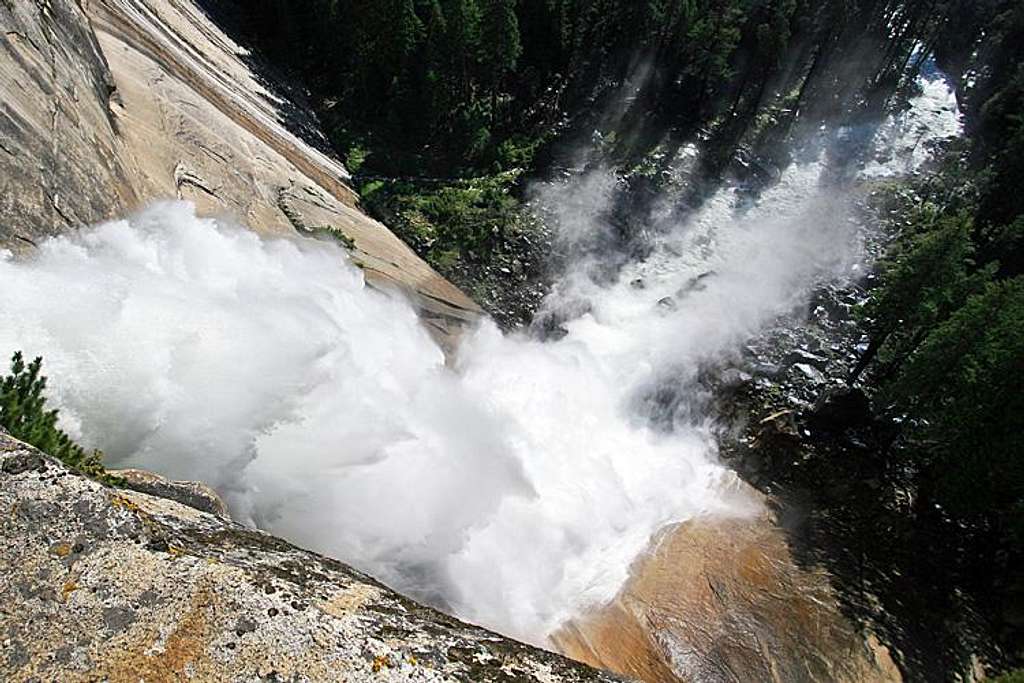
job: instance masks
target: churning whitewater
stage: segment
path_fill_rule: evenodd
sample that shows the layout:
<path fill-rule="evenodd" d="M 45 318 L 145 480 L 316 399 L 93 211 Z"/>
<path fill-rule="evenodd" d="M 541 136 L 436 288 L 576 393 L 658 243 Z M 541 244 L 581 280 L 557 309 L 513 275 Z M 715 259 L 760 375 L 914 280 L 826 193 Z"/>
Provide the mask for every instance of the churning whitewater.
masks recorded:
<path fill-rule="evenodd" d="M 713 416 L 684 391 L 671 428 L 653 424 L 648 396 L 661 381 L 692 388 L 699 368 L 727 361 L 767 323 L 800 307 L 816 282 L 855 275 L 862 247 L 845 198 L 820 185 L 821 164 L 793 165 L 753 208 L 740 210 L 730 189 L 721 190 L 694 216 L 678 225 L 662 226 L 649 258 L 623 269 L 612 283 L 593 281 L 584 262 L 568 271 L 545 306 L 579 311 L 556 342 L 502 334 L 488 321 L 468 334 L 451 369 L 407 303 L 370 289 L 339 245 L 309 240 L 264 239 L 226 221 L 197 217 L 188 203 L 158 203 L 140 214 L 46 242 L 28 262 L 0 258 L 0 349 L 44 356 L 54 404 L 60 408 L 64 427 L 84 445 L 103 449 L 109 466 L 138 465 L 178 478 L 204 479 L 225 494 L 235 517 L 357 566 L 400 590 L 496 630 L 539 643 L 565 620 L 613 597 L 654 532 L 666 524 L 705 514 L 742 515 L 754 510 L 716 457 Z M 542 192 L 547 203 L 557 205 L 567 246 L 597 231 L 615 189 L 611 172 L 597 171 Z"/>

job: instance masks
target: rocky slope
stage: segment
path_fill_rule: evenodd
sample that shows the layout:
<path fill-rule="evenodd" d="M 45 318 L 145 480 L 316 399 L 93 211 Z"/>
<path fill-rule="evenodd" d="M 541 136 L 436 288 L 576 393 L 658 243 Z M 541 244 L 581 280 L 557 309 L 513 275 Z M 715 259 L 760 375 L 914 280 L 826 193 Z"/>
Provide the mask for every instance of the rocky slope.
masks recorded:
<path fill-rule="evenodd" d="M 70 471 L 56 461 L 0 433 L 0 630 L 3 641 L 0 676 L 5 681 L 54 680 L 164 681 L 183 680 L 315 681 L 338 680 L 422 681 L 613 681 L 614 677 L 462 623 L 411 602 L 348 567 L 206 512 L 142 493 L 110 489 Z"/>
<path fill-rule="evenodd" d="M 426 321 L 443 341 L 478 314 L 478 306 L 428 266 L 384 226 L 362 214 L 343 165 L 317 148 L 321 138 L 308 113 L 294 104 L 250 67 L 248 55 L 215 25 L 193 0 L 19 0 L 0 4 L 0 247 L 22 254 L 44 238 L 122 214 L 160 197 L 192 200 L 203 214 L 231 217 L 267 235 L 290 235 L 325 227 L 341 231 L 352 244 L 352 254 L 374 286 L 400 289 L 419 306 Z"/>

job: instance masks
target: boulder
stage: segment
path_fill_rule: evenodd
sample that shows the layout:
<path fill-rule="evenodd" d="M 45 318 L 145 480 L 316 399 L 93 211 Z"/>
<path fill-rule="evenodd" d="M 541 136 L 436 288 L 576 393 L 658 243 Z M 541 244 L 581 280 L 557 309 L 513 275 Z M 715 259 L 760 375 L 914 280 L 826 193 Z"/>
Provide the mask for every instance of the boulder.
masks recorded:
<path fill-rule="evenodd" d="M 0 679 L 7 681 L 51 680 L 56 681 L 342 681 L 614 681 L 616 677 L 472 626 L 415 603 L 345 565 L 209 513 L 143 493 L 109 488 L 71 471 L 57 461 L 12 438 L 0 435 L 0 628 L 5 645 L 0 653 Z"/>
<path fill-rule="evenodd" d="M 191 481 L 174 481 L 149 471 L 137 469 L 107 470 L 111 476 L 122 481 L 123 488 L 175 501 L 184 505 L 228 519 L 230 515 L 225 503 L 213 488 L 201 482 Z"/>
<path fill-rule="evenodd" d="M 862 426 L 871 422 L 873 418 L 870 401 L 866 394 L 859 388 L 845 386 L 833 388 L 823 393 L 815 403 L 808 417 L 812 425 L 818 429 L 827 429 L 841 431 L 848 427 Z"/>

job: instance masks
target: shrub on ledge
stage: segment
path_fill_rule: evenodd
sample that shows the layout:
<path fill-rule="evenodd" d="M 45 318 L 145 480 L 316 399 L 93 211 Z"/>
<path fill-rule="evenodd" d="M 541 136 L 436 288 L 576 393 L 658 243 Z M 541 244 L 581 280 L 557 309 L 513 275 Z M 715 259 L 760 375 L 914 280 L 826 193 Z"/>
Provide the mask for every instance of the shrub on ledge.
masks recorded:
<path fill-rule="evenodd" d="M 30 363 L 25 363 L 22 353 L 18 351 L 12 356 L 10 375 L 0 376 L 0 425 L 13 437 L 32 445 L 83 473 L 108 483 L 116 483 L 107 474 L 101 462 L 102 452 L 95 450 L 89 453 L 57 427 L 59 414 L 57 409 L 47 410 L 45 397 L 46 377 L 41 375 L 42 357 L 37 358 Z"/>

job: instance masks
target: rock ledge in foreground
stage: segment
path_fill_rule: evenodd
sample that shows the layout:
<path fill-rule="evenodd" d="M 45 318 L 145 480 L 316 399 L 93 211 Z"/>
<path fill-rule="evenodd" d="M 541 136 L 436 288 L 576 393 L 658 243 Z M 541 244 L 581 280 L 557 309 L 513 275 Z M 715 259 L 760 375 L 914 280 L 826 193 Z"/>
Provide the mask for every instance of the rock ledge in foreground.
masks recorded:
<path fill-rule="evenodd" d="M 215 490 L 202 482 L 192 481 L 175 481 L 149 471 L 137 469 L 107 470 L 112 477 L 122 480 L 124 488 L 177 502 L 187 506 L 225 518 L 231 518 L 228 509 L 223 500 Z"/>
<path fill-rule="evenodd" d="M 0 433 L 0 631 L 5 642 L 0 657 L 0 679 L 8 681 L 43 680 L 167 681 L 171 680 L 320 681 L 614 681 L 613 676 L 465 624 L 402 597 L 347 566 L 205 512 L 137 492 L 110 489 L 77 474 L 29 446 Z"/>

